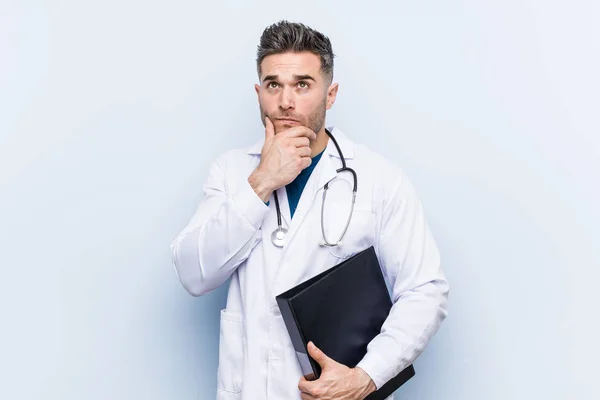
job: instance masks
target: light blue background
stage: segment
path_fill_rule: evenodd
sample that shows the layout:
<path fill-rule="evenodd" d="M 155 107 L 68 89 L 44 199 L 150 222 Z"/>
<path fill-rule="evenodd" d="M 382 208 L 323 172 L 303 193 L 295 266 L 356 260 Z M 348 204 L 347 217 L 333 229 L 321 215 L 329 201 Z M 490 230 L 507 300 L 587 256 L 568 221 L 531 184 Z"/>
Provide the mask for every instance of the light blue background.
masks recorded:
<path fill-rule="evenodd" d="M 450 316 L 416 365 L 419 374 L 400 390 L 403 399 L 517 400 L 524 399 L 598 399 L 598 358 L 600 197 L 599 2 L 530 0 L 385 2 L 225 2 L 112 0 L 43 2 L 2 0 L 0 12 L 0 399 L 211 399 L 215 396 L 219 310 L 224 304 L 226 286 L 202 298 L 191 298 L 178 283 L 169 255 L 169 244 L 195 211 L 210 161 L 225 149 L 250 144 L 263 135 L 254 91 L 256 46 L 263 27 L 282 18 L 301 21 L 325 32 L 332 39 L 336 55 L 335 80 L 341 83 L 338 100 L 327 120 L 404 167 L 418 190 L 441 251 L 444 269 L 451 283 Z"/>

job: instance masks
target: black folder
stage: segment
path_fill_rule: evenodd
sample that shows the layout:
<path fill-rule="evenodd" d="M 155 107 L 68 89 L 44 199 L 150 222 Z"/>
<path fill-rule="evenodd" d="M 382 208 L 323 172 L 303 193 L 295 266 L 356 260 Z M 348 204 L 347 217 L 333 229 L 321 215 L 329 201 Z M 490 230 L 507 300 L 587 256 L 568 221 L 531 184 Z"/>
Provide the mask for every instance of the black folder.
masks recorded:
<path fill-rule="evenodd" d="M 372 339 L 381 332 L 381 328 L 393 305 L 373 246 L 361 252 L 276 297 L 277 302 L 295 350 L 304 375 L 309 380 L 318 379 L 321 373 L 320 365 L 308 355 L 307 345 L 310 340 L 328 356 L 336 361 L 349 367 L 355 367 L 367 352 L 367 346 Z M 365 400 L 383 400 L 416 374 L 412 363 L 380 388 L 369 396 Z"/>

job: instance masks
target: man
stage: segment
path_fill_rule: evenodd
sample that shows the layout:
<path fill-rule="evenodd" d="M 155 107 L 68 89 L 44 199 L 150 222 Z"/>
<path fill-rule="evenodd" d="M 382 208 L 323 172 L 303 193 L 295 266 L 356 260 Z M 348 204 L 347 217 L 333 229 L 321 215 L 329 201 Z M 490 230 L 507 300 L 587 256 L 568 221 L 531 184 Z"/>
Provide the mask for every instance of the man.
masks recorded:
<path fill-rule="evenodd" d="M 250 148 L 227 151 L 212 164 L 204 190 L 205 196 L 192 219 L 171 245 L 173 261 L 182 285 L 194 296 L 207 294 L 230 278 L 226 309 L 222 309 L 218 374 L 218 399 L 363 399 L 413 362 L 436 332 L 447 313 L 448 284 L 441 270 L 438 250 L 426 222 L 421 204 L 404 172 L 364 146 L 355 144 L 336 127 L 327 128 L 336 140 L 347 165 L 357 171 L 358 187 L 352 219 L 342 240 L 337 246 L 323 246 L 323 232 L 328 242 L 335 242 L 344 230 L 352 201 L 352 174 L 335 172 L 342 164 L 341 156 L 326 130 L 325 115 L 335 102 L 339 84 L 333 82 L 333 54 L 329 38 L 305 25 L 283 21 L 266 28 L 260 40 L 257 59 L 259 84 L 255 85 L 261 116 L 265 129 L 264 138 Z M 311 344 L 308 353 L 323 367 L 319 380 L 309 381 L 304 379 L 292 344 L 275 300 L 277 295 L 372 245 L 375 249 L 394 303 L 380 334 L 370 342 L 365 356 L 356 367 L 350 368 L 338 363 Z M 324 213 L 321 220 L 322 191 L 329 181 Z M 282 228 L 288 230 L 279 244 L 275 235 Z"/>

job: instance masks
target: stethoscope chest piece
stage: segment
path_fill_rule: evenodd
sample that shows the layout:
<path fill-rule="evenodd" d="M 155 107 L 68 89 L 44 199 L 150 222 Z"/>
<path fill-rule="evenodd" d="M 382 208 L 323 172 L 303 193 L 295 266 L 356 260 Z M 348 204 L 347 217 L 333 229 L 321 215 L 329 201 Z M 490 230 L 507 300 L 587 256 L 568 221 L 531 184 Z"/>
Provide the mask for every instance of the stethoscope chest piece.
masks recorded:
<path fill-rule="evenodd" d="M 286 235 L 288 231 L 288 230 L 282 227 L 278 227 L 277 229 L 272 232 L 271 239 L 274 245 L 278 247 L 283 247 L 285 242 Z"/>

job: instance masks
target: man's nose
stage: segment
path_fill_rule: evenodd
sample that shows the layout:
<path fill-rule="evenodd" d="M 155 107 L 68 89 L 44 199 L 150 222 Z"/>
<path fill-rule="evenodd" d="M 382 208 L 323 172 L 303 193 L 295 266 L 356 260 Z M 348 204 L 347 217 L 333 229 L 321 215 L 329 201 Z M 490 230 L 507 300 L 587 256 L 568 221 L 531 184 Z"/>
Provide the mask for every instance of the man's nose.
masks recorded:
<path fill-rule="evenodd" d="M 295 104 L 293 92 L 291 88 L 285 88 L 285 89 L 281 91 L 280 100 L 279 105 L 282 110 L 289 110 L 294 108 Z"/>

